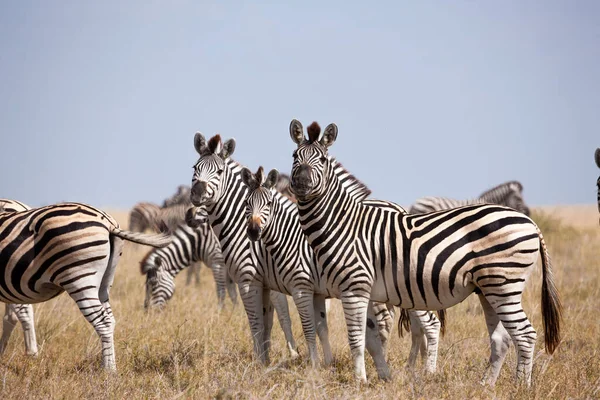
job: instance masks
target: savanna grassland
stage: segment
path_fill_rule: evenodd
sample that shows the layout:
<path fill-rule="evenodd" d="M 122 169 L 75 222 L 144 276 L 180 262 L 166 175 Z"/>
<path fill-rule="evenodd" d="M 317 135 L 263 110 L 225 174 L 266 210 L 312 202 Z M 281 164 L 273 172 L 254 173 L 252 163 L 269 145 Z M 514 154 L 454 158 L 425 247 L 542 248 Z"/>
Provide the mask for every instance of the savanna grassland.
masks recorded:
<path fill-rule="evenodd" d="M 531 389 L 515 386 L 514 377 L 516 356 L 511 349 L 495 389 L 479 385 L 489 354 L 488 333 L 476 296 L 449 310 L 446 335 L 441 339 L 437 373 L 428 377 L 420 370 L 412 372 L 405 369 L 410 343 L 410 335 L 399 338 L 395 327 L 390 346 L 389 363 L 393 371 L 392 382 L 378 381 L 371 358 L 367 358 L 368 385 L 359 386 L 354 381 L 341 306 L 334 301 L 330 313 L 330 337 L 336 361 L 332 367 L 313 370 L 307 364 L 307 351 L 298 316 L 290 300 L 294 332 L 302 359 L 288 360 L 281 328 L 274 322 L 272 363 L 267 369 L 253 362 L 251 340 L 246 317 L 241 303 L 233 308 L 228 298 L 226 307 L 221 313 L 217 312 L 214 284 L 210 271 L 203 269 L 201 285 L 185 286 L 185 276 L 178 277 L 178 289 L 172 301 L 163 312 L 144 313 L 144 278 L 140 275 L 139 260 L 148 249 L 127 243 L 111 292 L 111 303 L 117 322 L 115 338 L 118 371 L 115 375 L 100 370 L 100 346 L 98 338 L 69 297 L 63 295 L 52 301 L 35 306 L 39 357 L 32 358 L 25 356 L 21 328 L 16 328 L 6 353 L 0 362 L 0 399 L 52 398 L 130 398 L 370 398 L 445 398 L 452 399 L 501 398 L 505 399 L 600 398 L 600 326 L 598 315 L 600 304 L 600 230 L 596 207 L 554 207 L 538 209 L 534 216 L 547 240 L 556 280 L 564 307 L 562 331 L 563 341 L 552 357 L 543 352 L 543 333 L 540 309 L 541 272 L 539 266 L 530 279 L 524 298 L 525 309 L 539 334 Z M 128 214 L 113 212 L 125 227 Z"/>

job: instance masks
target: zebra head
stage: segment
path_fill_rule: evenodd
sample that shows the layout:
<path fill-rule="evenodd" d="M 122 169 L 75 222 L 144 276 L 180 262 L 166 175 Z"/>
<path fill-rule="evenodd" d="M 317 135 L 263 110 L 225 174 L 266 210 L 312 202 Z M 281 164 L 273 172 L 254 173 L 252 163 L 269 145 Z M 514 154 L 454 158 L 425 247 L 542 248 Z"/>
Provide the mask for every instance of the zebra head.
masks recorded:
<path fill-rule="evenodd" d="M 323 136 L 319 139 L 321 130 L 318 124 L 314 122 L 307 127 L 308 139 L 304 136 L 302 124 L 298 121 L 294 119 L 290 125 L 290 135 L 292 139 L 298 146 L 293 155 L 293 164 L 291 174 L 291 183 L 290 187 L 292 191 L 300 200 L 307 201 L 322 194 L 327 186 L 328 173 L 331 166 L 328 157 L 328 149 L 336 140 L 338 129 L 334 123 L 329 124 L 325 129 Z"/>
<path fill-rule="evenodd" d="M 166 270 L 162 257 L 153 250 L 149 252 L 147 256 L 141 261 L 141 273 L 146 276 L 146 286 L 144 307 L 147 311 L 150 308 L 163 308 L 169 299 L 173 296 L 175 289 L 175 285 L 174 276 Z"/>
<path fill-rule="evenodd" d="M 528 216 L 530 215 L 530 209 L 525 203 L 522 193 L 523 187 L 519 182 L 511 183 L 511 190 L 509 191 L 505 200 L 505 204 L 510 207 Z"/>
<path fill-rule="evenodd" d="M 247 234 L 250 240 L 256 241 L 260 238 L 263 231 L 268 225 L 271 219 L 271 208 L 274 198 L 274 188 L 278 181 L 279 175 L 278 171 L 274 169 L 270 171 L 265 180 L 263 169 L 261 165 L 254 176 L 249 169 L 245 168 L 241 171 L 241 177 L 244 184 L 248 186 L 249 190 L 246 200 L 246 217 L 248 222 L 247 229 Z"/>
<path fill-rule="evenodd" d="M 224 180 L 227 178 L 228 170 L 225 162 L 233 153 L 235 149 L 235 139 L 230 139 L 223 144 L 220 135 L 213 136 L 207 143 L 203 135 L 198 132 L 194 138 L 194 146 L 200 157 L 195 165 L 190 198 L 192 203 L 196 206 L 200 206 L 201 204 L 214 205 L 221 195 Z"/>

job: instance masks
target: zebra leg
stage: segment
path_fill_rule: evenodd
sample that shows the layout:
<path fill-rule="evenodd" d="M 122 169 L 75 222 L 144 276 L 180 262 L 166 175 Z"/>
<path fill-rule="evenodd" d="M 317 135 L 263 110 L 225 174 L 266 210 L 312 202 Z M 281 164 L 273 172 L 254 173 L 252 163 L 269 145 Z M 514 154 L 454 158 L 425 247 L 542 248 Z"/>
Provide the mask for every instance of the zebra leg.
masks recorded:
<path fill-rule="evenodd" d="M 5 314 L 3 320 L 3 329 L 2 336 L 0 340 L 0 356 L 4 353 L 9 340 L 13 330 L 18 322 L 17 314 L 15 310 L 16 304 L 5 304 Z"/>
<path fill-rule="evenodd" d="M 202 266 L 205 263 L 201 262 L 198 262 L 195 269 L 194 274 L 196 286 L 200 284 L 200 274 Z"/>
<path fill-rule="evenodd" d="M 214 281 L 215 279 L 218 302 L 218 309 L 220 312 L 223 308 L 226 294 L 226 268 L 219 263 L 213 263 L 210 268 L 213 274 Z"/>
<path fill-rule="evenodd" d="M 427 347 L 427 340 L 423 333 L 421 321 L 421 317 L 418 311 L 408 310 L 410 311 L 406 311 L 408 314 L 410 322 L 411 340 L 411 347 L 408 360 L 407 367 L 410 369 L 414 369 L 416 364 L 416 360 L 420 350 L 422 355 L 425 356 Z M 399 329 L 403 329 L 400 326 Z"/>
<path fill-rule="evenodd" d="M 327 367 L 333 362 L 333 358 L 328 335 L 327 312 L 327 305 L 328 303 L 324 296 L 320 295 L 314 295 L 313 302 L 314 312 L 316 324 L 316 330 L 323 349 L 324 357 L 324 363 Z"/>
<path fill-rule="evenodd" d="M 228 273 L 226 268 L 224 267 L 223 266 L 226 282 L 226 286 L 228 294 L 231 300 L 233 305 L 237 305 L 237 301 L 238 295 L 235 283 L 231 278 Z"/>
<path fill-rule="evenodd" d="M 312 367 L 314 368 L 318 367 L 319 359 L 316 342 L 315 314 L 314 303 L 314 294 L 312 291 L 304 290 L 297 290 L 292 293 L 292 296 L 299 314 L 301 321 L 303 332 L 306 340 Z"/>
<path fill-rule="evenodd" d="M 263 350 L 265 357 L 266 365 L 270 364 L 271 332 L 272 334 L 274 308 L 270 296 L 270 290 L 266 288 L 263 288 L 262 294 L 263 316 L 264 320 L 263 343 Z"/>
<path fill-rule="evenodd" d="M 489 363 L 481 383 L 494 386 L 499 374 L 508 350 L 510 346 L 511 338 L 501 322 L 498 316 L 488 301 L 483 295 L 479 294 L 479 298 L 483 309 L 490 338 L 491 352 Z"/>
<path fill-rule="evenodd" d="M 389 380 L 391 376 L 385 357 L 385 353 L 380 332 L 372 302 L 367 302 L 367 314 L 365 336 L 367 350 L 373 359 L 380 379 Z"/>
<path fill-rule="evenodd" d="M 248 282 L 240 282 L 238 285 L 241 298 L 248 318 L 253 341 L 254 353 L 258 360 L 265 365 L 266 363 L 263 341 L 264 333 L 263 301 L 262 300 L 262 287 Z"/>
<path fill-rule="evenodd" d="M 392 329 L 393 329 L 394 319 L 395 313 L 393 305 L 383 304 L 385 303 L 370 302 L 370 307 L 372 309 L 375 316 L 384 356 L 387 361 L 387 353 L 388 345 Z M 369 325 L 369 321 L 367 321 L 367 326 Z M 367 329 L 367 335 L 370 333 Z"/>
<path fill-rule="evenodd" d="M 297 349 L 292 330 L 291 325 L 291 320 L 289 312 L 289 308 L 286 295 L 275 291 L 271 291 L 271 300 L 275 307 L 277 313 L 278 319 L 284 333 L 286 340 L 289 353 L 291 358 L 294 359 L 298 357 Z"/>
<path fill-rule="evenodd" d="M 33 305 L 29 304 L 21 304 L 19 305 L 15 305 L 16 313 L 17 317 L 21 324 L 23 329 L 26 352 L 27 355 L 33 356 L 37 356 L 38 352 L 37 342 L 36 337 L 35 331 L 34 318 Z"/>
<path fill-rule="evenodd" d="M 425 337 L 421 344 L 420 350 L 423 358 L 426 356 L 425 368 L 428 373 L 435 373 L 437 364 L 438 349 L 441 324 L 440 322 L 433 312 L 427 311 L 422 314 L 421 318 L 422 331 L 424 331 Z"/>
<path fill-rule="evenodd" d="M 187 269 L 186 280 L 186 286 L 188 286 L 191 284 L 192 276 L 194 272 L 193 270 L 196 268 L 196 263 L 194 262 L 192 262 Z"/>
<path fill-rule="evenodd" d="M 513 288 L 517 286 L 514 292 L 509 292 L 506 294 L 515 293 L 515 294 L 500 297 L 495 293 L 486 293 L 486 287 L 482 288 L 483 293 L 493 310 L 512 339 L 517 349 L 517 370 L 516 377 L 519 382 L 524 381 L 530 387 L 535 343 L 537 339 L 537 333 L 531 324 L 522 308 L 521 300 L 524 283 L 519 285 L 513 284 Z"/>

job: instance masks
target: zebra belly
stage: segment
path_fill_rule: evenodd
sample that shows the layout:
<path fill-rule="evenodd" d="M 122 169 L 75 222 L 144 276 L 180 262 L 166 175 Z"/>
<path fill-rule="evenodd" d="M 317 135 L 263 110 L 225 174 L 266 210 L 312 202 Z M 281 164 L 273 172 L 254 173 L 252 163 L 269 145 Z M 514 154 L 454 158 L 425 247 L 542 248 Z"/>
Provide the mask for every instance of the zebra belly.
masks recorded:
<path fill-rule="evenodd" d="M 49 300 L 61 294 L 65 290 L 61 288 L 49 283 L 42 285 L 35 298 L 18 296 L 18 298 L 9 298 L 0 294 L 0 301 L 5 303 L 18 304 L 32 304 L 41 303 Z"/>

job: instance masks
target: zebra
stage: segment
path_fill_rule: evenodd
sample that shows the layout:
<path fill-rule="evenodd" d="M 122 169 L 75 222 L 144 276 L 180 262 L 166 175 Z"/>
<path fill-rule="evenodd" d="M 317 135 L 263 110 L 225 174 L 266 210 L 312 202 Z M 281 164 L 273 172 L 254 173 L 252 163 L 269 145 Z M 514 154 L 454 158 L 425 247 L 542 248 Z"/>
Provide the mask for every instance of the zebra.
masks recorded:
<path fill-rule="evenodd" d="M 181 270 L 201 261 L 210 266 L 214 276 L 217 288 L 218 306 L 219 311 L 223 308 L 226 288 L 233 303 L 237 303 L 237 292 L 223 265 L 223 260 L 218 239 L 214 235 L 208 224 L 201 224 L 194 228 L 189 227 L 184 222 L 172 231 L 172 241 L 168 246 L 150 250 L 140 263 L 142 274 L 146 276 L 146 294 L 144 304 L 145 309 L 156 307 L 163 307 L 172 296 L 175 290 L 175 277 Z"/>
<path fill-rule="evenodd" d="M 88 322 L 93 326 L 101 340 L 103 368 L 116 371 L 113 336 L 115 321 L 109 302 L 109 292 L 125 240 L 156 247 L 164 247 L 170 243 L 169 235 L 151 235 L 121 230 L 115 219 L 99 209 L 80 203 L 63 203 L 17 212 L 0 212 L 0 301 L 7 303 L 28 304 L 44 302 L 66 291 L 73 299 Z"/>
<path fill-rule="evenodd" d="M 522 194 L 523 187 L 521 183 L 517 181 L 509 181 L 494 187 L 484 192 L 478 197 L 474 199 L 460 200 L 442 197 L 424 197 L 417 200 L 410 208 L 409 213 L 414 214 L 420 214 L 437 211 L 469 205 L 487 203 L 504 205 L 514 209 L 528 216 L 530 215 L 529 207 L 525 204 Z"/>
<path fill-rule="evenodd" d="M 148 229 L 154 229 L 156 218 L 160 211 L 160 207 L 154 203 L 144 202 L 139 202 L 131 209 L 129 217 L 129 223 L 128 230 L 135 232 L 143 232 Z"/>
<path fill-rule="evenodd" d="M 248 190 L 241 177 L 242 165 L 230 158 L 235 149 L 235 139 L 230 139 L 222 143 L 220 135 L 213 136 L 207 143 L 203 135 L 198 132 L 194 138 L 194 146 L 200 157 L 194 167 L 191 194 L 191 202 L 197 208 L 187 217 L 191 224 L 195 218 L 200 222 L 209 221 L 221 244 L 223 255 L 229 274 L 237 284 L 248 318 L 253 340 L 254 354 L 264 364 L 269 363 L 270 336 L 273 314 L 268 295 L 272 288 L 276 288 L 276 295 L 287 305 L 286 295 L 279 293 L 282 289 L 273 272 L 278 268 L 277 261 L 271 257 L 262 242 L 251 242 L 246 238 L 245 200 Z M 390 312 L 381 312 L 378 316 L 378 326 L 391 326 L 389 322 Z M 284 328 L 288 344 L 288 350 L 295 349 L 289 337 L 293 339 L 289 326 L 289 336 Z M 380 325 L 379 318 L 384 319 Z"/>
<path fill-rule="evenodd" d="M 190 197 L 190 187 L 186 185 L 180 185 L 177 189 L 176 193 L 170 197 L 164 200 L 162 206 L 163 208 L 168 207 L 179 204 L 188 204 Z"/>
<path fill-rule="evenodd" d="M 302 321 L 302 326 L 309 350 L 312 366 L 316 367 L 318 360 L 315 329 L 323 348 L 325 365 L 330 365 L 333 359 L 329 342 L 325 304 L 325 299 L 334 296 L 324 288 L 317 270 L 317 264 L 313 252 L 303 235 L 299 225 L 296 205 L 285 195 L 276 190 L 279 174 L 277 170 L 273 170 L 265 177 L 263 168 L 260 167 L 255 175 L 248 168 L 243 168 L 241 174 L 242 180 L 249 189 L 245 201 L 248 238 L 255 242 L 260 240 L 266 248 L 269 254 L 277 262 L 277 276 L 278 290 L 292 296 Z M 381 350 L 376 341 L 381 340 L 384 357 L 386 352 L 387 336 L 379 338 L 378 326 L 373 322 L 381 312 L 391 313 L 390 318 L 393 322 L 393 309 L 384 304 L 376 304 L 369 308 L 370 317 L 368 347 L 370 353 L 378 357 L 377 352 Z"/>
<path fill-rule="evenodd" d="M 598 177 L 597 182 L 597 194 L 598 210 L 600 213 L 600 177 Z M 600 148 L 597 148 L 595 152 L 595 160 L 596 164 L 600 169 Z"/>
<path fill-rule="evenodd" d="M 5 306 L 5 314 L 3 320 L 3 327 L 2 336 L 0 339 L 0 356 L 5 352 L 8 342 L 17 323 L 20 322 L 24 333 L 24 338 L 26 354 L 32 356 L 37 356 L 38 350 L 35 330 L 33 305 L 29 304 L 7 304 Z M 0 199 L 0 212 L 16 212 L 30 210 L 29 206 L 16 200 Z"/>
<path fill-rule="evenodd" d="M 529 217 L 505 206 L 478 204 L 425 214 L 400 214 L 363 204 L 346 191 L 333 172 L 327 149 L 336 141 L 338 129 L 335 124 L 328 125 L 320 139 L 321 130 L 316 122 L 307 127 L 308 138 L 304 138 L 303 127 L 299 121 L 291 120 L 290 135 L 297 147 L 293 154 L 291 188 L 297 198 L 300 221 L 303 231 L 316 254 L 322 274 L 327 278 L 327 289 L 339 291 L 342 301 L 356 378 L 366 382 L 364 359 L 364 340 L 367 309 L 370 300 L 395 304 L 408 309 L 431 310 L 448 308 L 462 301 L 474 291 L 479 295 L 490 335 L 491 351 L 490 363 L 483 380 L 491 385 L 495 384 L 511 338 L 517 349 L 517 379 L 530 385 L 534 350 L 537 334 L 523 310 L 521 302 L 522 292 L 538 258 L 542 260 L 542 282 L 541 305 L 547 353 L 553 353 L 560 341 L 561 302 L 553 278 L 548 251 L 541 231 Z M 371 193 L 364 185 L 363 194 L 365 198 Z"/>

